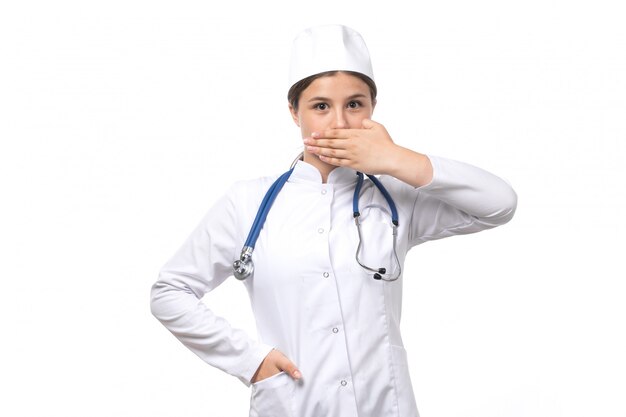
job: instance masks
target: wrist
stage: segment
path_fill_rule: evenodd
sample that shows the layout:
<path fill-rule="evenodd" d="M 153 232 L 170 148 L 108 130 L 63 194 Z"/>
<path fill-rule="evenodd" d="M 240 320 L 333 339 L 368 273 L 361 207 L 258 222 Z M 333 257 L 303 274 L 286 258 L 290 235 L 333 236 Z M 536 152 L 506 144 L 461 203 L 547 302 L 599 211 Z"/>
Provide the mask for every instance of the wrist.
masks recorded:
<path fill-rule="evenodd" d="M 395 144 L 396 148 L 389 159 L 389 163 L 386 174 L 390 175 L 416 188 L 429 184 L 432 180 L 433 174 L 433 168 L 430 159 L 424 154 L 419 153 L 407 148 Z"/>

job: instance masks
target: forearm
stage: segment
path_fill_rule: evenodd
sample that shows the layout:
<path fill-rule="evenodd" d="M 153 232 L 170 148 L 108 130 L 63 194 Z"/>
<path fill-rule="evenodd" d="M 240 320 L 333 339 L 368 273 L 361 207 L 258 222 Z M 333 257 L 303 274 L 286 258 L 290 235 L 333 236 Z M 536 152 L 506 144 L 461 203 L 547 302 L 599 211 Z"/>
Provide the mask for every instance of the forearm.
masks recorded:
<path fill-rule="evenodd" d="M 517 195 L 511 186 L 501 178 L 489 172 L 475 166 L 462 162 L 434 156 L 428 156 L 432 164 L 434 173 L 432 182 L 420 189 L 421 194 L 433 197 L 474 217 L 480 222 L 490 226 L 496 226 L 505 223 L 513 217 L 517 204 Z"/>
<path fill-rule="evenodd" d="M 231 189 L 228 193 L 216 202 L 178 251 L 161 269 L 158 280 L 151 288 L 151 310 L 154 316 L 177 338 L 192 351 L 209 364 L 237 377 L 248 385 L 254 373 L 271 348 L 249 337 L 243 330 L 235 329 L 223 318 L 215 314 L 202 300 L 205 294 L 221 285 L 232 273 L 232 261 L 235 256 L 237 246 L 241 240 L 236 230 L 235 191 Z"/>
<path fill-rule="evenodd" d="M 429 184 L 432 180 L 433 176 L 433 168 L 430 160 L 426 155 L 419 153 L 407 148 L 402 147 L 398 145 L 392 144 L 390 155 L 387 159 L 387 167 L 383 173 L 394 177 L 416 188 Z"/>
<path fill-rule="evenodd" d="M 406 198 L 414 198 L 410 224 L 410 242 L 411 246 L 427 241 L 455 235 L 474 233 L 504 224 L 513 217 L 517 204 L 517 195 L 508 183 L 494 174 L 469 164 L 440 157 L 428 155 L 434 173 L 431 182 L 416 189 L 407 187 L 397 189 L 396 193 L 405 193 Z M 400 184 L 399 180 L 394 182 Z"/>
<path fill-rule="evenodd" d="M 232 328 L 228 322 L 221 317 L 216 315 L 192 292 L 183 288 L 180 284 L 181 279 L 166 271 L 152 288 L 151 295 L 151 312 L 168 330 L 188 348 L 207 363 L 237 377 L 247 385 L 258 366 L 271 348 L 250 338 L 244 331 Z"/>

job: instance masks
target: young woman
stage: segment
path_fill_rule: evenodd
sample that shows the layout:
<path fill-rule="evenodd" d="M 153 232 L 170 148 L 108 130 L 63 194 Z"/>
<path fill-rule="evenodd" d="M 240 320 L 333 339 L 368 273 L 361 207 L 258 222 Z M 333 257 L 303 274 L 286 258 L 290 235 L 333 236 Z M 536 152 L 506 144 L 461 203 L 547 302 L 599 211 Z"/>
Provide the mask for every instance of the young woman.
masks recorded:
<path fill-rule="evenodd" d="M 418 417 L 400 330 L 403 273 L 401 269 L 409 249 L 423 242 L 459 234 L 473 233 L 503 224 L 512 219 L 516 206 L 516 194 L 505 181 L 483 170 L 464 163 L 422 154 L 395 144 L 383 126 L 371 120 L 376 102 L 376 88 L 367 49 L 360 35 L 345 26 L 333 25 L 305 29 L 294 41 L 288 99 L 291 116 L 300 129 L 304 144 L 303 155 L 286 174 L 236 183 L 209 211 L 184 245 L 163 268 L 151 294 L 152 312 L 176 337 L 203 360 L 251 385 L 250 417 L 342 417 Z M 200 299 L 233 274 L 242 281 L 248 292 L 258 328 L 258 340 L 230 326 L 226 320 L 213 314 Z M 257 221 L 258 240 L 249 233 L 261 205 L 269 208 L 266 219 Z M 263 202 L 273 192 L 274 201 Z"/>

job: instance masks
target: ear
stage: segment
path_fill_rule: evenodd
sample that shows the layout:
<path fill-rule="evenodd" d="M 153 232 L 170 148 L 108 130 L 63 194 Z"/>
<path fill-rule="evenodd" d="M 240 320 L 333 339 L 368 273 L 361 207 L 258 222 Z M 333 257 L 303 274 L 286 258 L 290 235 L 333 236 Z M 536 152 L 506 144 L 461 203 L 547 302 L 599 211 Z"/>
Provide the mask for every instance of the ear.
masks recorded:
<path fill-rule="evenodd" d="M 300 127 L 298 112 L 290 103 L 288 106 L 293 120 L 295 124 L 299 127 Z"/>

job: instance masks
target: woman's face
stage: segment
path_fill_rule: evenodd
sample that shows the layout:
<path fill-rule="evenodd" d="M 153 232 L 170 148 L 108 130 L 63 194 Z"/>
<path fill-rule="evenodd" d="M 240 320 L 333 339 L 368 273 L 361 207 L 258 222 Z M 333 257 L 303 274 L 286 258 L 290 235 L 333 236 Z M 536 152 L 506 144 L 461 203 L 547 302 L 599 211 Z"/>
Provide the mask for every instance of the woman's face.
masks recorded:
<path fill-rule="evenodd" d="M 358 77 L 342 72 L 336 74 L 315 79 L 301 94 L 298 101 L 298 111 L 290 105 L 290 109 L 294 122 L 300 127 L 303 138 L 310 136 L 312 132 L 322 132 L 327 129 L 360 128 L 362 120 L 371 118 L 375 104 L 372 101 L 369 86 Z"/>

